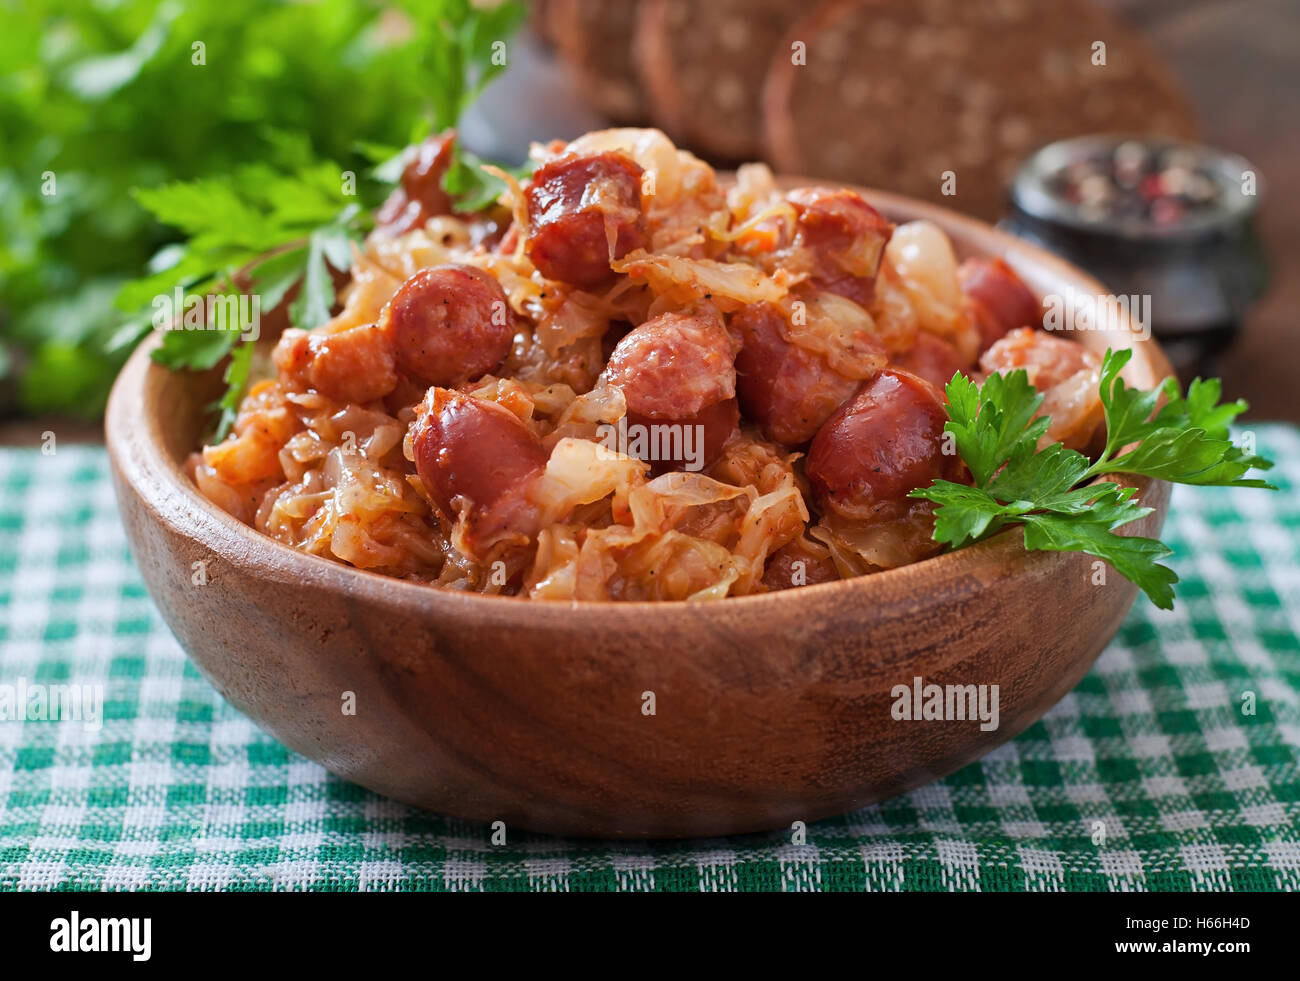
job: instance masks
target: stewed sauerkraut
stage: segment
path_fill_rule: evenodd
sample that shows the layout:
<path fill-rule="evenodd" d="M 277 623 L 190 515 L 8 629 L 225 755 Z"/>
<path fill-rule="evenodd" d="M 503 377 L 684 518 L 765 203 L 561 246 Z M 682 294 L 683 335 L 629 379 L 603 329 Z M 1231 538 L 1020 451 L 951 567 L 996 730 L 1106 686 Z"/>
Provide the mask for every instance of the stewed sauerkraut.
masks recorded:
<path fill-rule="evenodd" d="M 192 455 L 189 471 L 201 492 L 232 515 L 293 548 L 388 575 L 447 588 L 551 600 L 698 600 L 771 591 L 878 572 L 935 554 L 932 505 L 906 495 L 936 479 L 969 479 L 959 459 L 943 452 L 944 384 L 958 370 L 974 376 L 1024 366 L 1050 406 L 1053 438 L 1084 449 L 1097 431 L 1096 358 L 1079 346 L 1043 333 L 1038 301 L 1001 260 L 957 260 L 943 231 L 925 221 L 895 226 L 851 189 L 780 189 L 763 165 L 746 165 L 726 187 L 709 167 L 654 130 L 618 129 L 533 148 L 535 173 L 485 213 L 456 214 L 439 184 L 454 133 L 423 144 L 354 263 L 334 318 L 310 331 L 286 330 L 271 353 L 274 374 L 251 386 L 229 437 Z"/>

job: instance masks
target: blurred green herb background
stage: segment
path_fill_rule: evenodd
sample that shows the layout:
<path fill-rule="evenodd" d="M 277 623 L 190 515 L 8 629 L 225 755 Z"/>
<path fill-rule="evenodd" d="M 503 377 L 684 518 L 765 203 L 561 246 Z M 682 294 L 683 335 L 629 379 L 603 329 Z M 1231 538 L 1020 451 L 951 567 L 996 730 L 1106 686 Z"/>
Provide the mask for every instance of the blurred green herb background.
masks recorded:
<path fill-rule="evenodd" d="M 180 180 L 223 179 L 252 163 L 297 172 L 322 159 L 365 173 L 377 148 L 399 147 L 444 124 L 461 108 L 462 86 L 447 83 L 465 75 L 464 53 L 519 19 L 517 9 L 470 15 L 470 0 L 98 0 L 0 0 L 0 402 L 0 413 L 63 413 L 89 418 L 100 415 L 113 378 L 137 337 L 114 302 L 124 282 L 174 262 L 178 233 L 147 212 L 133 192 Z M 360 202 L 371 206 L 379 190 L 372 185 Z M 448 88 L 456 91 L 457 105 L 447 107 Z M 489 0 L 475 7 L 503 8 Z"/>

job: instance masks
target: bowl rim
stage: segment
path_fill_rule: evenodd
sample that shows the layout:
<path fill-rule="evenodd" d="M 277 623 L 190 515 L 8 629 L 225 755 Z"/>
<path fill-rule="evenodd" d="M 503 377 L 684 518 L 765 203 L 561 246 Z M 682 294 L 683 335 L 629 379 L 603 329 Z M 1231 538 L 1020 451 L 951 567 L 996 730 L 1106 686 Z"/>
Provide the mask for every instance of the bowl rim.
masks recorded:
<path fill-rule="evenodd" d="M 105 415 L 105 440 L 113 470 L 119 478 L 119 494 L 129 489 L 157 520 L 235 568 L 260 577 L 320 586 L 366 603 L 421 610 L 423 615 L 464 614 L 484 622 L 573 627 L 572 617 L 597 613 L 605 620 L 640 619 L 648 614 L 705 616 L 717 601 L 750 614 L 820 599 L 893 607 L 903 595 L 917 605 L 940 582 L 976 581 L 979 570 L 1016 568 L 1050 576 L 1076 557 L 1076 553 L 1027 551 L 1020 546 L 1021 530 L 1013 527 L 983 542 L 870 575 L 714 601 L 672 600 L 541 600 L 441 588 L 361 569 L 327 557 L 303 552 L 242 523 L 204 496 L 164 446 L 152 394 L 170 369 L 152 361 L 151 354 L 162 342 L 156 330 L 133 352 L 114 383 Z M 825 179 L 782 176 L 777 181 L 782 188 L 805 187 L 853 188 L 887 216 L 907 213 L 906 221 L 931 220 L 951 236 L 953 230 L 990 244 L 984 255 L 1028 259 L 1047 275 L 1102 294 L 1106 290 L 1094 277 L 1042 248 L 969 216 L 918 199 Z M 1136 356 L 1123 373 L 1146 373 L 1153 385 L 1173 372 L 1155 340 L 1123 334 Z M 1115 473 L 1105 478 L 1136 489 L 1139 497 L 1150 494 L 1159 480 Z"/>

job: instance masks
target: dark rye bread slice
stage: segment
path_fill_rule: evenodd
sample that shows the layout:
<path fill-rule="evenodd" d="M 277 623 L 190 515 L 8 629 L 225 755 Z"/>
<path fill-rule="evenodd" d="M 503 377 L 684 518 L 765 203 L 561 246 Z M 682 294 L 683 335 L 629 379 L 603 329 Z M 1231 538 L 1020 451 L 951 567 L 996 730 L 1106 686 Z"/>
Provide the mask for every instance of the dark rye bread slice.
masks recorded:
<path fill-rule="evenodd" d="M 638 70 L 647 93 L 652 120 L 677 140 L 717 160 L 744 161 L 762 155 L 762 87 L 772 56 L 786 33 L 808 7 L 802 0 L 641 0 L 634 49 Z"/>
<path fill-rule="evenodd" d="M 547 0 L 550 34 L 565 60 L 575 72 L 583 98 L 595 109 L 616 123 L 641 123 L 647 118 L 645 102 L 633 62 L 632 47 L 638 4 L 637 0 Z"/>
<path fill-rule="evenodd" d="M 1069 136 L 1102 131 L 1181 137 L 1195 137 L 1195 121 L 1169 72 L 1148 47 L 1112 15 L 1082 0 L 830 0 L 793 27 L 772 60 L 764 94 L 765 143 L 769 158 L 779 171 L 854 182 L 909 194 L 988 219 L 1002 214 L 1006 187 L 1019 162 L 1037 146 Z M 792 44 L 806 44 L 806 65 L 792 64 Z M 1104 41 L 1106 66 L 1093 65 L 1093 44 Z M 942 194 L 945 173 L 954 173 L 956 195 Z"/>

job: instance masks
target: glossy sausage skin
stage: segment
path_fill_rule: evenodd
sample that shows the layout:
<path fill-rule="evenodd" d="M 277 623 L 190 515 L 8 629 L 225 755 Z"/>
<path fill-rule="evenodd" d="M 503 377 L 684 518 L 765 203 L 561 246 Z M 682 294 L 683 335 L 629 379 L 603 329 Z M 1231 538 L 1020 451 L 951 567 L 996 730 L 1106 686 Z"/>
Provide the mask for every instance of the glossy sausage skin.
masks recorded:
<path fill-rule="evenodd" d="M 645 322 L 625 335 L 615 346 L 607 364 L 606 379 L 610 386 L 621 390 L 627 403 L 627 426 L 669 425 L 700 428 L 704 450 L 703 466 L 715 460 L 738 423 L 739 410 L 735 400 L 736 374 L 734 364 L 737 349 L 718 312 L 706 306 L 684 313 L 668 313 Z M 695 462 L 676 456 L 667 459 L 650 461 L 658 470 Z"/>
<path fill-rule="evenodd" d="M 642 201 L 642 168 L 625 153 L 606 152 L 597 154 L 565 157 L 543 165 L 535 172 L 525 194 L 530 227 L 525 249 L 530 259 L 543 276 L 584 288 L 596 287 L 615 277 L 609 262 L 648 244 L 647 226 Z"/>
<path fill-rule="evenodd" d="M 954 345 L 928 331 L 918 330 L 911 347 L 892 361 L 894 366 L 923 378 L 942 392 L 956 372 L 968 373 L 972 366 L 964 360 Z"/>
<path fill-rule="evenodd" d="M 647 321 L 629 332 L 618 342 L 610 356 L 606 370 L 609 383 L 622 390 L 630 411 L 658 418 L 682 418 L 696 414 L 707 406 L 733 397 L 735 393 L 735 347 L 720 315 L 707 307 L 684 313 L 667 313 Z"/>
<path fill-rule="evenodd" d="M 364 325 L 333 333 L 306 332 L 290 328 L 282 334 L 273 354 L 273 359 L 284 381 L 292 388 L 311 388 L 339 402 L 363 403 L 386 397 L 397 386 L 398 380 L 392 343 L 385 333 L 374 325 Z"/>
<path fill-rule="evenodd" d="M 629 436 L 637 431 L 632 427 L 641 427 L 645 434 L 653 432 L 652 427 L 674 426 L 679 432 L 671 436 L 682 441 L 682 453 L 671 452 L 658 458 L 645 460 L 654 475 L 678 469 L 698 470 L 708 466 L 720 456 L 726 443 L 738 426 L 740 414 L 735 398 L 711 404 L 692 416 L 670 419 L 651 417 L 629 411 L 626 416 Z M 691 430 L 689 448 L 685 442 L 687 429 Z M 669 443 L 670 449 L 675 449 L 677 444 Z"/>
<path fill-rule="evenodd" d="M 807 442 L 846 399 L 850 398 L 860 385 L 860 380 L 847 378 L 833 369 L 816 353 L 791 343 L 781 332 L 785 319 L 779 308 L 769 304 L 755 304 L 743 308 L 732 316 L 731 327 L 741 338 L 743 346 L 736 360 L 738 394 L 745 416 L 759 424 L 766 438 L 788 446 L 795 446 Z"/>
<path fill-rule="evenodd" d="M 1041 327 L 1043 318 L 1041 305 L 1013 269 L 1002 259 L 971 258 L 962 263 L 958 270 L 959 283 L 968 309 L 974 318 L 981 337 L 981 353 L 1010 331 L 1022 327 Z"/>
<path fill-rule="evenodd" d="M 846 297 L 865 307 L 872 297 L 875 278 L 884 249 L 892 234 L 893 225 L 853 190 L 809 187 L 792 190 L 787 196 L 797 215 L 795 246 L 807 248 L 813 257 L 812 282 L 817 287 Z"/>
<path fill-rule="evenodd" d="M 396 237 L 423 226 L 432 217 L 451 214 L 453 210 L 452 200 L 442 187 L 442 181 L 452 161 L 456 132 L 448 130 L 440 134 L 430 136 L 416 147 L 416 152 L 403 171 L 399 185 L 384 202 L 376 215 L 377 225 L 391 235 Z"/>
<path fill-rule="evenodd" d="M 381 314 L 380 325 L 392 341 L 398 369 L 421 386 L 449 386 L 474 379 L 498 368 L 511 351 L 516 323 L 500 284 L 487 273 L 472 266 L 444 265 L 418 272 L 402 285 Z"/>
<path fill-rule="evenodd" d="M 537 532 L 538 511 L 527 499 L 527 490 L 546 467 L 548 455 L 538 439 L 513 413 L 499 405 L 443 388 L 432 388 L 417 409 L 412 440 L 416 470 L 434 504 L 450 521 L 464 511 L 466 542 L 474 549 L 485 549 L 509 534 L 530 537 Z"/>
<path fill-rule="evenodd" d="M 806 470 L 814 495 L 822 507 L 849 519 L 868 520 L 882 515 L 881 505 L 905 501 L 908 491 L 931 484 L 936 479 L 960 480 L 961 466 L 958 455 L 943 454 L 943 427 L 948 418 L 939 392 L 922 378 L 896 369 L 885 369 L 868 382 L 857 395 L 838 410 L 813 439 L 807 459 Z"/>

